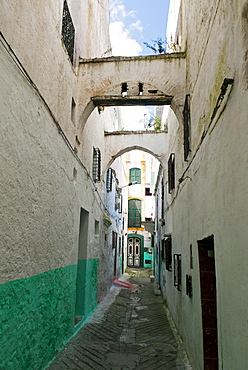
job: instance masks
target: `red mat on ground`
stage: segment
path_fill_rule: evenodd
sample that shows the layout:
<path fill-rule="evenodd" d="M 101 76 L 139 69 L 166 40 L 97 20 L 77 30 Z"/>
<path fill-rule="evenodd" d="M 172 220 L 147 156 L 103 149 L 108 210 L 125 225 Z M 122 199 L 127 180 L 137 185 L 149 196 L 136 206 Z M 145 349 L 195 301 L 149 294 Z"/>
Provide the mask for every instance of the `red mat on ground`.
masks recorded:
<path fill-rule="evenodd" d="M 115 279 L 114 282 L 114 284 L 116 284 L 121 286 L 125 288 L 132 289 L 136 289 L 137 287 L 132 284 L 128 283 L 129 282 L 124 282 L 117 279 Z"/>

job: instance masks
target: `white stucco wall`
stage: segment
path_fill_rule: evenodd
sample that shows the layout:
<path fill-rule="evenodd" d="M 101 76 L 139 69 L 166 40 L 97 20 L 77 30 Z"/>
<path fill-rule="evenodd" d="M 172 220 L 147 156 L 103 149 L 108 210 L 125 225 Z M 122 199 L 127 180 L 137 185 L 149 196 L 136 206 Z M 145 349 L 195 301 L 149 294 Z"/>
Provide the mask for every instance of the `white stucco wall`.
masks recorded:
<path fill-rule="evenodd" d="M 217 289 L 217 298 L 219 365 L 222 369 L 246 368 L 248 361 L 247 352 L 245 348 L 247 340 L 247 304 L 248 290 L 245 282 L 247 278 L 247 223 L 248 219 L 247 206 L 248 157 L 247 146 L 247 117 L 246 106 L 248 101 L 244 55 L 247 21 L 242 13 L 245 1 L 230 2 L 222 1 L 214 2 L 190 1 L 182 14 L 184 32 L 182 36 L 187 44 L 187 91 L 191 97 L 191 153 L 188 163 L 183 160 L 183 127 L 173 115 L 168 119 L 169 139 L 168 157 L 171 152 L 175 152 L 176 168 L 176 188 L 171 195 L 167 193 L 167 203 L 166 228 L 172 233 L 173 253 L 182 253 L 182 291 L 178 292 L 173 286 L 173 273 L 165 272 L 166 280 L 165 289 L 169 307 L 186 346 L 193 368 L 203 369 L 201 309 L 199 267 L 197 241 L 214 234 Z M 230 92 L 230 86 L 214 120 L 210 122 L 224 78 L 234 78 L 234 86 Z M 186 297 L 185 274 L 191 274 L 193 278 L 193 298 Z M 190 243 L 193 249 L 193 269 L 190 269 Z M 185 180 L 181 184 L 177 183 L 184 173 Z"/>

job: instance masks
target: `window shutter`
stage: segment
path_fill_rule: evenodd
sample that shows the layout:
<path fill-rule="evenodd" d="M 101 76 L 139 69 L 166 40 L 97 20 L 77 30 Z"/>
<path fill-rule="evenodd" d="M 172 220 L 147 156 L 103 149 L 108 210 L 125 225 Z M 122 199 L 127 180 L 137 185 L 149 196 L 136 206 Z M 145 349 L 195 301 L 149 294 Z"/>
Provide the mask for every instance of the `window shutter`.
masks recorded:
<path fill-rule="evenodd" d="M 190 96 L 191 95 L 187 94 L 185 99 L 185 103 L 183 112 L 184 130 L 184 160 L 187 161 L 190 150 L 190 104 L 189 102 Z"/>
<path fill-rule="evenodd" d="M 176 154 L 172 153 L 171 154 L 168 161 L 168 192 L 171 193 L 174 188 L 175 190 L 175 155 Z"/>

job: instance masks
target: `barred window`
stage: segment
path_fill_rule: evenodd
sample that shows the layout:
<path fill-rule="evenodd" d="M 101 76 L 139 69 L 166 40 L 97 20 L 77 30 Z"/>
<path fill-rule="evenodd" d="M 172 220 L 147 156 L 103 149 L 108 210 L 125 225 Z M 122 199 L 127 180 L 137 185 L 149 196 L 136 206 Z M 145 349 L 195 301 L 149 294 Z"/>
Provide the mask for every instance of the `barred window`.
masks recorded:
<path fill-rule="evenodd" d="M 110 168 L 107 170 L 106 179 L 106 188 L 107 192 L 111 192 L 112 190 L 113 176 L 113 172 L 112 168 Z"/>
<path fill-rule="evenodd" d="M 177 290 L 181 291 L 181 275 L 182 277 L 181 268 L 181 254 L 174 254 L 174 286 L 175 286 Z"/>
<path fill-rule="evenodd" d="M 175 155 L 176 154 L 172 153 L 171 154 L 168 161 L 168 192 L 171 193 L 174 188 L 175 190 Z"/>
<path fill-rule="evenodd" d="M 69 56 L 71 62 L 73 65 L 74 46 L 75 34 L 75 30 L 71 16 L 66 0 L 64 0 L 63 12 L 62 27 L 62 37 L 64 44 Z"/>
<path fill-rule="evenodd" d="M 93 151 L 93 178 L 94 182 L 100 182 L 101 170 L 101 153 L 99 148 L 95 148 L 94 146 Z"/>

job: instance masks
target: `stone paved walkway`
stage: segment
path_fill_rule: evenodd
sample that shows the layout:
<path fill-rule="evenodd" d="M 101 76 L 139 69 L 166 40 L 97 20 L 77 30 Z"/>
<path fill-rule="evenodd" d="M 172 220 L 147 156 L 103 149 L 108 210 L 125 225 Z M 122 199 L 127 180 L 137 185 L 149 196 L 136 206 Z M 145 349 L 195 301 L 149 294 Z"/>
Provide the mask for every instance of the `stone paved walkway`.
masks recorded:
<path fill-rule="evenodd" d="M 115 288 L 105 300 L 96 310 L 90 319 L 70 341 L 48 368 L 50 370 L 65 370 L 71 369 L 96 370 L 100 369 L 115 370 L 140 369 L 141 370 L 169 370 L 173 369 L 187 370 L 191 369 L 183 351 L 179 349 L 178 344 L 171 328 L 164 309 L 161 296 L 156 296 L 154 292 L 154 287 L 148 278 L 132 277 L 128 281 L 133 284 L 137 284 L 137 290 Z"/>

